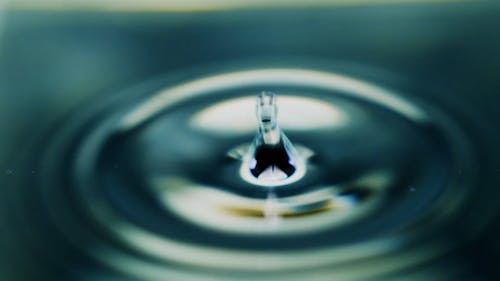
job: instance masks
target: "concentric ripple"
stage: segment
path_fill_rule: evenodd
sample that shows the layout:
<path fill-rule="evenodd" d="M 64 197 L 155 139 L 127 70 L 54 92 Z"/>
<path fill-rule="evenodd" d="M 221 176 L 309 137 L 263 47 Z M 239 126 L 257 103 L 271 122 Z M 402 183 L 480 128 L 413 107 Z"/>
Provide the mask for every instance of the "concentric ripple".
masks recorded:
<path fill-rule="evenodd" d="M 476 181 L 475 152 L 466 135 L 454 121 L 425 101 L 411 99 L 406 95 L 368 82 L 334 73 L 314 70 L 285 68 L 245 70 L 207 76 L 172 85 L 156 82 L 131 90 L 75 116 L 53 135 L 39 159 L 43 164 L 33 200 L 41 199 L 42 208 L 61 236 L 77 251 L 129 277 L 141 280 L 260 280 L 305 280 L 306 276 L 318 276 L 317 280 L 367 280 L 374 277 L 392 276 L 444 253 L 455 246 L 453 241 L 443 242 L 443 229 L 457 219 Z M 307 172 L 297 181 L 284 186 L 269 188 L 255 185 L 240 176 L 241 159 L 255 134 L 254 95 L 264 89 L 280 93 L 280 124 L 307 163 Z M 471 167 L 457 175 L 456 168 Z"/>

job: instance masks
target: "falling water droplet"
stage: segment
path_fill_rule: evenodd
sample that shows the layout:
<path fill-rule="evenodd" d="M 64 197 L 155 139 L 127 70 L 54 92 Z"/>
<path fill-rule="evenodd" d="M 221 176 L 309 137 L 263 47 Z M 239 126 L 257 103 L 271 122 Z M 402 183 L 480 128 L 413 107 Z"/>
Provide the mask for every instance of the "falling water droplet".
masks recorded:
<path fill-rule="evenodd" d="M 257 135 L 243 160 L 241 171 L 242 177 L 251 183 L 263 186 L 276 186 L 288 184 L 299 180 L 305 173 L 305 167 L 303 159 L 298 154 L 292 144 L 278 126 L 277 117 L 278 110 L 275 93 L 270 92 L 262 92 L 257 98 L 256 112 L 259 126 Z"/>

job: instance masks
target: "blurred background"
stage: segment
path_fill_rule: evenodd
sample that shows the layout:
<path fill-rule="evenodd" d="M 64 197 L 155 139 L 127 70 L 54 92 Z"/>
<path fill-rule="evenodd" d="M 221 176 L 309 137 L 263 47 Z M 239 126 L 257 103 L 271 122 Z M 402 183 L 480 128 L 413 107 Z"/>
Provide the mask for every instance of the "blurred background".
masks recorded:
<path fill-rule="evenodd" d="M 185 81 L 212 71 L 259 67 L 309 67 L 330 70 L 375 82 L 386 87 L 398 89 L 430 104 L 458 123 L 470 140 L 477 161 L 451 172 L 455 174 L 474 169 L 478 180 L 466 188 L 473 193 L 462 205 L 458 216 L 441 229 L 445 243 L 454 241 L 450 250 L 406 267 L 370 277 L 356 274 L 364 268 L 391 268 L 400 259 L 412 260 L 417 253 L 418 245 L 395 258 L 376 263 L 360 260 L 352 264 L 340 260 L 328 270 L 312 262 L 307 270 L 288 280 L 497 280 L 500 276 L 497 264 L 500 257 L 500 227 L 498 219 L 500 176 L 500 110 L 500 5 L 499 1 L 421 0 L 243 1 L 154 0 L 136 1 L 103 0 L 99 1 L 15 0 L 0 4 L 0 279 L 8 281 L 27 280 L 223 280 L 283 280 L 287 276 L 283 272 L 248 268 L 244 270 L 211 268 L 174 262 L 160 263 L 157 259 L 120 246 L 111 238 L 104 242 L 133 257 L 129 259 L 109 254 L 105 246 L 95 246 L 100 258 L 81 252 L 65 240 L 69 233 L 58 230 L 47 211 L 38 205 L 41 200 L 42 172 L 63 174 L 59 168 L 41 160 L 45 146 L 71 119 L 73 115 L 104 100 L 119 99 L 124 91 L 148 81 Z M 74 233 L 84 247 L 93 245 L 84 230 L 75 226 Z M 79 214 L 82 220 L 92 226 L 87 214 Z M 55 196 L 64 196 L 68 191 L 63 187 Z M 57 212 L 64 214 L 70 210 L 60 206 Z M 106 262 L 112 259 L 114 267 Z"/>

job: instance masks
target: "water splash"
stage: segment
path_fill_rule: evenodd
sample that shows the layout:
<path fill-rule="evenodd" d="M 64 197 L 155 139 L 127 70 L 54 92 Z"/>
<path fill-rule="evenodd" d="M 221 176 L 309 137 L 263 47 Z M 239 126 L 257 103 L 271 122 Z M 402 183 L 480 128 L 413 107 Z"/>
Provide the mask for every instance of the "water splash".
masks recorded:
<path fill-rule="evenodd" d="M 304 161 L 292 144 L 279 127 L 277 119 L 278 110 L 276 98 L 275 94 L 271 92 L 263 92 L 257 97 L 256 112 L 259 127 L 257 135 L 243 160 L 240 172 L 244 179 L 253 184 L 270 187 L 289 184 L 297 181 L 304 176 L 306 167 Z"/>

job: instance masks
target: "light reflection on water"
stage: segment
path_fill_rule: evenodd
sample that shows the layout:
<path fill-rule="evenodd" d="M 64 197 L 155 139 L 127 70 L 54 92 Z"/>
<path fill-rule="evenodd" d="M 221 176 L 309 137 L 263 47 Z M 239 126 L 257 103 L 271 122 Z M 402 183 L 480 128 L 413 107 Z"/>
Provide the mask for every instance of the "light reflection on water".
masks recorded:
<path fill-rule="evenodd" d="M 468 161 L 468 148 L 465 139 L 452 137 L 460 132 L 431 110 L 427 113 L 398 94 L 358 81 L 354 93 L 338 90 L 334 79 L 328 80 L 332 88 L 319 87 L 316 82 L 327 81 L 328 73 L 298 70 L 259 70 L 231 74 L 234 79 L 203 78 L 201 84 L 208 85 L 206 81 L 218 81 L 220 87 L 210 86 L 205 93 L 196 87 L 197 93 L 183 91 L 192 87 L 184 85 L 154 92 L 143 101 L 126 106 L 91 126 L 85 137 L 76 141 L 76 158 L 73 183 L 82 208 L 98 226 L 99 232 L 103 231 L 121 246 L 161 262 L 144 266 L 144 261 L 127 258 L 118 252 L 102 254 L 101 246 L 82 249 L 97 259 L 128 274 L 136 273 L 135 268 L 147 277 L 172 274 L 182 268 L 170 267 L 172 263 L 215 272 L 223 278 L 228 272 L 247 272 L 257 270 L 257 275 L 272 271 L 276 280 L 297 278 L 286 271 L 299 268 L 326 278 L 338 276 L 347 280 L 361 280 L 371 274 L 388 274 L 442 253 L 451 245 L 427 242 L 414 249 L 412 245 L 421 239 L 423 232 L 409 230 L 439 207 L 439 199 L 447 196 L 450 182 L 449 170 L 455 161 Z M 230 97 L 245 101 L 249 92 L 265 87 L 285 87 L 292 99 L 321 101 L 321 105 L 340 106 L 337 115 L 349 121 L 340 126 L 325 127 L 314 124 L 307 130 L 300 123 L 297 131 L 289 123 L 288 133 L 300 149 L 309 156 L 307 173 L 297 182 L 271 188 L 254 186 L 239 176 L 241 159 L 227 156 L 244 154 L 236 151 L 239 147 L 247 147 L 255 132 L 220 133 L 201 126 L 190 118 Z M 449 210 L 451 214 L 438 221 L 426 223 L 421 230 L 439 229 L 455 211 Z M 303 83 L 295 82 L 292 89 L 288 84 L 299 72 L 311 75 Z M 391 261 L 391 266 L 379 267 L 378 259 Z M 64 221 L 60 221 L 61 231 L 72 233 Z M 395 261 L 394 255 L 406 255 L 412 251 L 411 257 Z M 341 271 L 331 271 L 347 262 L 353 263 Z M 254 73 L 262 73 L 263 81 L 255 78 Z M 238 75 L 246 78 L 248 82 L 233 84 L 234 80 L 245 82 Z M 356 119 L 355 112 L 363 112 L 362 118 Z M 453 155 L 444 147 L 454 147 Z M 455 199 L 461 191 L 453 190 Z"/>
<path fill-rule="evenodd" d="M 488 244 L 493 235 L 486 230 L 498 213 L 498 166 L 498 133 L 489 122 L 497 117 L 486 109 L 495 103 L 495 57 L 485 55 L 499 48 L 489 24 L 495 21 L 479 14 L 472 5 L 440 14 L 442 7 L 431 13 L 418 5 L 408 14 L 404 7 L 382 10 L 345 9 L 335 15 L 318 11 L 311 22 L 311 15 L 297 11 L 260 18 L 266 27 L 255 36 L 252 21 L 257 12 L 224 17 L 220 24 L 210 15 L 196 15 L 202 24 L 190 26 L 191 15 L 173 15 L 174 21 L 162 22 L 160 14 L 148 23 L 149 15 L 92 15 L 95 26 L 89 27 L 89 17 L 76 15 L 67 28 L 47 15 L 11 17 L 10 21 L 20 25 L 7 30 L 1 68 L 0 87 L 15 96 L 1 94 L 2 121 L 9 138 L 0 140 L 1 167 L 6 169 L 0 178 L 0 276 L 10 280 L 218 280 L 456 280 L 488 280 L 490 273 L 480 271 L 492 258 L 482 252 L 495 247 Z M 280 123 L 308 165 L 304 178 L 285 187 L 263 188 L 254 186 L 239 177 L 240 161 L 254 135 L 253 95 L 268 88 L 281 94 Z M 368 65 L 376 64 L 409 77 L 409 87 L 388 83 L 384 73 L 370 70 L 367 81 L 350 72 L 331 72 L 340 58 Z M 273 55 L 277 53 L 331 57 L 337 62 L 325 68 L 289 59 L 233 63 L 232 58 Z M 217 65 L 217 73 L 197 69 L 198 76 L 177 69 L 223 59 L 232 67 Z M 115 87 L 137 83 L 167 71 L 170 75 L 119 93 Z M 83 97 L 105 92 L 114 94 L 83 103 Z M 430 81 L 447 78 L 454 82 L 437 89 Z M 465 9 L 467 20 L 451 25 Z M 71 105 L 78 105 L 62 119 L 61 113 Z M 49 120 L 58 120 L 49 130 L 42 130 Z M 456 67 L 451 61 L 462 61 L 468 67 Z M 304 23 L 326 27 L 313 30 Z M 384 21 L 384 14 L 400 15 Z M 31 129 L 23 134 L 21 128 L 29 125 Z M 297 40 L 298 34 L 309 40 Z"/>

